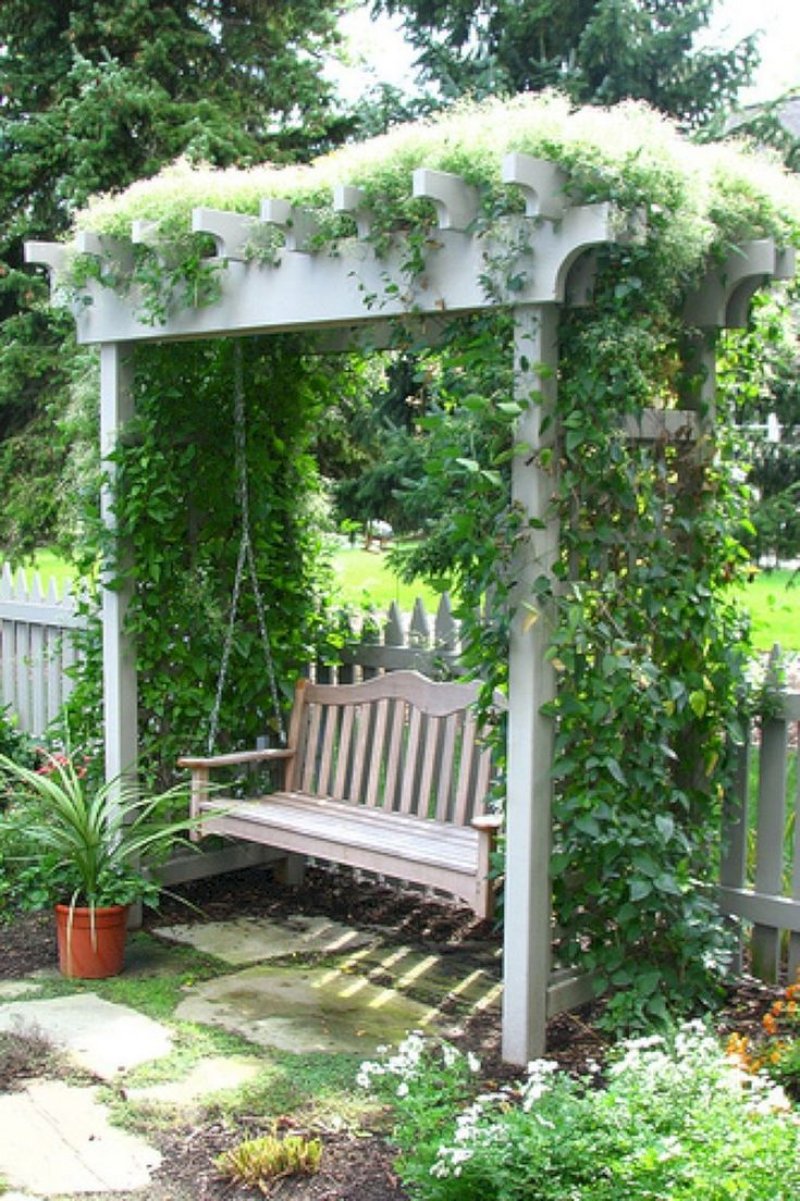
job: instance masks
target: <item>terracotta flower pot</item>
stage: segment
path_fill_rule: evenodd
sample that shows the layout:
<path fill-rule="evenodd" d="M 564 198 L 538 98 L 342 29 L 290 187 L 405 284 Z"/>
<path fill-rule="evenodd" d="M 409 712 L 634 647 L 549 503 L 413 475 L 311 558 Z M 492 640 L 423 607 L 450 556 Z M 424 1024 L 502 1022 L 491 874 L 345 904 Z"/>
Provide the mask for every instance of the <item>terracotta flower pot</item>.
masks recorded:
<path fill-rule="evenodd" d="M 60 971 L 63 975 L 73 978 L 98 979 L 120 974 L 123 967 L 127 928 L 128 906 L 120 905 L 94 909 L 56 905 L 56 921 Z"/>

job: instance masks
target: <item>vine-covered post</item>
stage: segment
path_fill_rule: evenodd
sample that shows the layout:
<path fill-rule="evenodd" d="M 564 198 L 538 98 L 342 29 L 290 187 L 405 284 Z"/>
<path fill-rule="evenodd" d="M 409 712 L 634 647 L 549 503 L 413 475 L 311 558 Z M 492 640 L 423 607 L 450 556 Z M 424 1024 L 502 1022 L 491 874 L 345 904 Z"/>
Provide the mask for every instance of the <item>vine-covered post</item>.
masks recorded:
<path fill-rule="evenodd" d="M 505 882 L 503 1058 L 522 1064 L 544 1050 L 552 939 L 550 873 L 553 720 L 541 713 L 542 706 L 555 698 L 554 670 L 546 655 L 551 631 L 546 602 L 538 605 L 536 581 L 541 575 L 552 581 L 551 571 L 558 554 L 559 534 L 553 503 L 553 468 L 542 453 L 552 445 L 554 433 L 553 411 L 556 385 L 558 309 L 553 303 L 520 307 L 515 310 L 515 394 L 524 408 L 516 432 L 521 451 L 514 459 L 511 496 L 527 524 L 518 546 L 514 574 L 517 585 L 509 654 L 508 775 Z"/>
<path fill-rule="evenodd" d="M 106 565 L 103 576 L 103 674 L 105 761 L 106 779 L 115 780 L 136 770 L 138 741 L 137 718 L 137 684 L 134 646 L 125 626 L 126 611 L 131 598 L 132 584 L 111 587 L 113 571 Z M 101 454 L 104 467 L 104 480 L 101 496 L 101 517 L 112 542 L 116 536 L 116 521 L 114 506 L 115 467 L 110 458 L 118 443 L 121 431 L 133 415 L 132 366 L 132 347 L 124 342 L 103 344 L 100 349 L 101 383 L 100 409 L 101 427 Z M 117 547 L 116 558 L 124 558 L 124 549 Z"/>

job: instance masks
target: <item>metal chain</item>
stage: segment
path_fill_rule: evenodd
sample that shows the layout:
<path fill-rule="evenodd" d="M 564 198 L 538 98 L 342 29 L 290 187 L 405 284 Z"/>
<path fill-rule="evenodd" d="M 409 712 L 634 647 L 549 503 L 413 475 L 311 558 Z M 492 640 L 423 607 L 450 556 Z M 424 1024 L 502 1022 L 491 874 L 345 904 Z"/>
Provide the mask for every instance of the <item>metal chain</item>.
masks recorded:
<path fill-rule="evenodd" d="M 243 375 L 243 360 L 241 343 L 237 340 L 234 345 L 234 430 L 237 485 L 237 501 L 241 518 L 241 537 L 229 615 L 214 703 L 209 725 L 208 754 L 212 755 L 217 736 L 221 707 L 233 643 L 242 582 L 247 567 L 254 596 L 260 636 L 262 641 L 273 710 L 282 746 L 287 743 L 266 616 L 266 609 L 258 580 L 251 531 Z"/>

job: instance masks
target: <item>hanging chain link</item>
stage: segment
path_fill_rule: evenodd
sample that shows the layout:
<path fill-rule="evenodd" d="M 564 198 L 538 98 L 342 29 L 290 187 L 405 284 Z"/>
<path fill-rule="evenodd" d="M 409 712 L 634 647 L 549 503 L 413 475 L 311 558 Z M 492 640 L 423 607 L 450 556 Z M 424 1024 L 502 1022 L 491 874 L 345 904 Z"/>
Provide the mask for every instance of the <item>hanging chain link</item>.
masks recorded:
<path fill-rule="evenodd" d="M 237 484 L 237 502 L 241 519 L 241 536 L 229 614 L 215 698 L 210 719 L 207 747 L 209 756 L 213 753 L 218 731 L 221 707 L 233 644 L 242 584 L 246 570 L 249 575 L 255 603 L 259 631 L 263 647 L 273 711 L 282 745 L 287 743 L 263 596 L 258 581 L 251 531 L 243 372 L 243 359 L 241 341 L 234 342 L 234 437 Z"/>

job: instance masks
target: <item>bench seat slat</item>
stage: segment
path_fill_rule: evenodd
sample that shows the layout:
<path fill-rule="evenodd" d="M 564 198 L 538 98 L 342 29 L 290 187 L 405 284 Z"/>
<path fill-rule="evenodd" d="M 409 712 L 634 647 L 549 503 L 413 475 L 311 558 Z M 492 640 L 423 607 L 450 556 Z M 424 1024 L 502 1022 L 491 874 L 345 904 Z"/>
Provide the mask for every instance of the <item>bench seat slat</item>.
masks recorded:
<path fill-rule="evenodd" d="M 256 841 L 291 852 L 298 852 L 449 891 L 476 907 L 479 838 L 477 831 L 467 827 L 447 829 L 447 838 L 441 838 L 441 828 L 433 823 L 351 804 L 277 793 L 264 801 L 225 802 L 224 797 L 202 803 L 201 810 L 218 812 L 221 816 L 207 820 L 205 831 Z"/>

